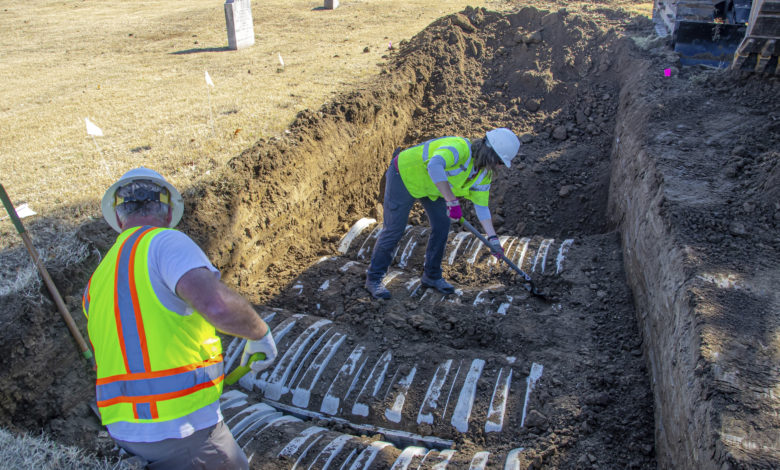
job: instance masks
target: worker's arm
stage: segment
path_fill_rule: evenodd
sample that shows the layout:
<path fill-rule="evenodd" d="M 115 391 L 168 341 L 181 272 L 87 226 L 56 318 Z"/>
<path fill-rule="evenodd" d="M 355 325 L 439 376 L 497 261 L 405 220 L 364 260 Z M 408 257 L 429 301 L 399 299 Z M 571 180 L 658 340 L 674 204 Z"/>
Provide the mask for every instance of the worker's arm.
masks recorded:
<path fill-rule="evenodd" d="M 492 221 L 492 217 L 488 206 L 483 206 L 474 204 L 474 209 L 487 237 L 495 236 L 496 232 L 493 226 Z"/>
<path fill-rule="evenodd" d="M 492 222 L 492 217 L 488 206 L 485 206 L 474 204 L 475 211 L 482 226 L 485 232 L 489 247 L 493 255 L 500 259 L 504 254 L 503 248 L 494 228 Z"/>
<path fill-rule="evenodd" d="M 441 155 L 433 155 L 430 159 L 427 165 L 427 169 L 429 176 L 439 190 L 446 201 L 453 201 L 457 199 L 453 193 L 449 182 L 446 175 L 445 169 L 446 161 Z"/>
<path fill-rule="evenodd" d="M 427 168 L 429 176 L 434 183 L 446 202 L 446 206 L 447 215 L 453 223 L 462 218 L 462 212 L 459 201 L 452 191 L 452 188 L 446 176 L 445 167 L 445 161 L 442 156 L 436 155 L 430 159 Z"/>
<path fill-rule="evenodd" d="M 268 326 L 256 312 L 249 302 L 218 279 L 208 268 L 200 267 L 189 271 L 182 276 L 176 285 L 176 294 L 201 314 L 210 323 L 221 332 L 251 340 L 257 340 L 263 337 L 268 331 Z"/>
<path fill-rule="evenodd" d="M 446 180 L 440 182 L 434 183 L 446 201 L 453 201 L 457 199 L 453 193 L 450 185 L 448 181 Z"/>
<path fill-rule="evenodd" d="M 492 223 L 492 219 L 486 219 L 484 220 L 480 220 L 480 222 L 483 228 L 487 238 L 489 238 L 497 235 Z"/>

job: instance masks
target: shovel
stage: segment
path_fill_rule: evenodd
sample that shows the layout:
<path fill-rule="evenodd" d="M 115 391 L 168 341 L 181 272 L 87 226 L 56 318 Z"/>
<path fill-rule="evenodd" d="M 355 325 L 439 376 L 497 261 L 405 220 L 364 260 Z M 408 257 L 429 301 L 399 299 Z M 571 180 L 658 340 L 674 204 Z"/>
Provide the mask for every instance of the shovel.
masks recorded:
<path fill-rule="evenodd" d="M 504 255 L 500 253 L 499 257 L 511 268 L 523 277 L 526 284 L 524 286 L 531 294 L 544 299 L 548 297 L 540 291 L 535 285 L 530 276 L 522 270 Z M 459 222 L 482 242 L 486 247 L 491 248 L 490 244 L 487 239 L 464 218 L 461 218 Z"/>

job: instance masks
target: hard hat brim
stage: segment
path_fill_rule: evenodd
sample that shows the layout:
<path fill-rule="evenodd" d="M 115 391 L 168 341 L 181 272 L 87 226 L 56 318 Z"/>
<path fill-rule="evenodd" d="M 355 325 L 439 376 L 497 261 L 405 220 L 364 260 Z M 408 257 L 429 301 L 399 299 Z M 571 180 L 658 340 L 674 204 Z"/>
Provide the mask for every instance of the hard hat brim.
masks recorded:
<path fill-rule="evenodd" d="M 171 221 L 168 227 L 175 227 L 180 221 L 182 217 L 184 206 L 183 199 L 179 191 L 164 179 L 151 175 L 140 175 L 127 178 L 122 178 L 107 189 L 103 197 L 101 203 L 101 210 L 104 218 L 109 225 L 120 234 L 122 230 L 118 223 L 115 210 L 113 204 L 116 192 L 120 187 L 128 184 L 134 181 L 141 180 L 151 181 L 165 188 L 169 191 L 170 197 L 169 204 L 171 208 Z"/>

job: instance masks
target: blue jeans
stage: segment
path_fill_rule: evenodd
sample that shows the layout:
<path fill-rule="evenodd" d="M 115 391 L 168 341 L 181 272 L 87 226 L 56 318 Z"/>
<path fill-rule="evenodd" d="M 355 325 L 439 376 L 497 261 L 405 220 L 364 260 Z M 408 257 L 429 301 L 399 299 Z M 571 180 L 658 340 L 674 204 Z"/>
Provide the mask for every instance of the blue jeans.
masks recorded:
<path fill-rule="evenodd" d="M 397 245 L 404 233 L 410 211 L 414 203 L 415 199 L 406 188 L 395 165 L 391 163 L 386 173 L 386 182 L 384 198 L 383 219 L 383 228 L 375 244 L 367 274 L 367 281 L 373 283 L 380 282 L 386 273 L 392 261 L 394 252 Z M 446 212 L 446 203 L 443 196 L 435 200 L 425 197 L 420 199 L 431 225 L 431 232 L 427 244 L 423 275 L 430 280 L 439 280 L 442 276 L 441 264 L 444 253 L 449 232 L 450 220 Z"/>

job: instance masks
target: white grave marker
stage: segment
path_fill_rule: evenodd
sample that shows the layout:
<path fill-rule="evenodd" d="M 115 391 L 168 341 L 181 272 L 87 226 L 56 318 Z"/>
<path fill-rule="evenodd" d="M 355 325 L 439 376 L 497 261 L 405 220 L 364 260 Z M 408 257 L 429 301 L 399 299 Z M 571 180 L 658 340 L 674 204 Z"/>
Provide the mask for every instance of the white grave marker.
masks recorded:
<path fill-rule="evenodd" d="M 336 9 L 339 5 L 339 0 L 325 0 L 324 3 L 324 9 Z"/>
<path fill-rule="evenodd" d="M 255 41 L 250 0 L 226 0 L 224 5 L 228 36 L 228 43 L 229 49 L 235 50 L 245 48 L 253 45 Z"/>

